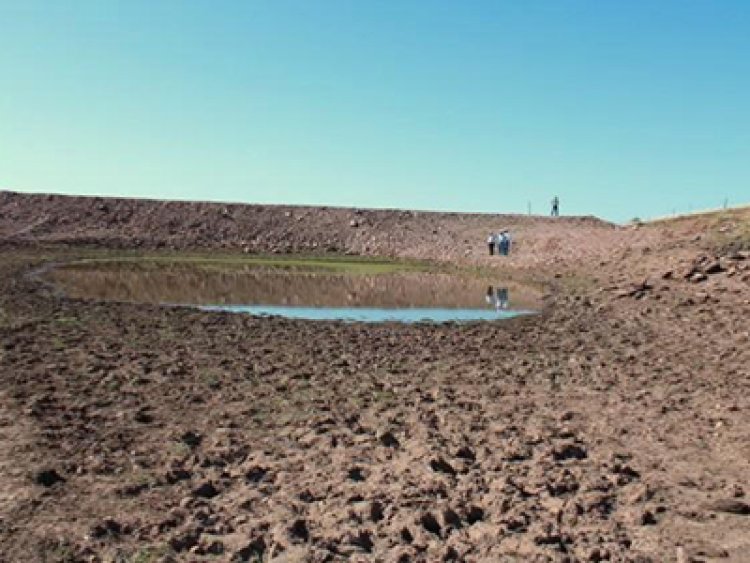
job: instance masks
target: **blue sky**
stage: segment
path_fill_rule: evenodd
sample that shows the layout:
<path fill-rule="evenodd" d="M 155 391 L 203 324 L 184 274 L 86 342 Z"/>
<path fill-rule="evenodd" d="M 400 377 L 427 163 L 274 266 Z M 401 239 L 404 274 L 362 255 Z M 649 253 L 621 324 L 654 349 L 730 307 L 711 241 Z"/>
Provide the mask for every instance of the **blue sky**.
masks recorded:
<path fill-rule="evenodd" d="M 593 214 L 617 221 L 734 204 L 750 203 L 750 2 L 678 0 L 611 2 L 584 1 L 270 0 L 266 1 L 98 0 L 47 1 L 0 0 L 0 188 L 25 191 L 275 203 L 317 204 L 496 212 L 547 212 L 552 195 L 560 195 L 562 214 Z"/>

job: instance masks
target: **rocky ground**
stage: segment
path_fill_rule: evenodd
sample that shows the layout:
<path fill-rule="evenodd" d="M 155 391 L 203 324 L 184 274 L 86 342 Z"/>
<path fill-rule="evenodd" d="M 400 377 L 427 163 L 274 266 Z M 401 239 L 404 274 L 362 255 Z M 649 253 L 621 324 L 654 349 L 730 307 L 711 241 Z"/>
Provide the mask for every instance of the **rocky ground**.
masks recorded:
<path fill-rule="evenodd" d="M 228 207 L 235 228 L 168 238 L 169 221 L 202 213 L 224 222 L 222 206 L 32 197 L 5 193 L 0 204 L 0 561 L 750 561 L 750 213 L 747 209 L 621 229 L 592 219 L 551 219 L 344 210 L 304 211 L 309 231 L 285 230 L 300 208 Z M 370 325 L 266 319 L 145 305 L 88 302 L 58 297 L 28 274 L 42 263 L 97 248 L 169 247 L 244 251 L 249 232 L 269 234 L 248 251 L 326 250 L 331 239 L 337 252 L 384 254 L 493 266 L 510 275 L 544 278 L 551 294 L 541 315 L 501 322 L 460 325 Z M 510 261 L 485 258 L 484 230 L 513 219 L 518 245 Z M 422 241 L 435 230 L 439 245 L 408 244 Z M 110 217 L 138 207 L 127 223 Z M 362 247 L 365 227 L 374 242 Z"/>

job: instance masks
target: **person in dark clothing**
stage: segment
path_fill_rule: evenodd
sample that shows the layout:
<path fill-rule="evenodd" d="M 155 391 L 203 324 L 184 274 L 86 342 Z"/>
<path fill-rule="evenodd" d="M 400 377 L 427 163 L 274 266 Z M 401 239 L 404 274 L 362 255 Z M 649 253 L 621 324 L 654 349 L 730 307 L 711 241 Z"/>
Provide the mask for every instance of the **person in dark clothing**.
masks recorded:
<path fill-rule="evenodd" d="M 555 195 L 552 201 L 552 205 L 551 216 L 555 217 L 559 216 L 559 198 Z"/>
<path fill-rule="evenodd" d="M 508 256 L 510 251 L 511 243 L 511 237 L 509 231 L 503 230 L 498 236 L 498 241 L 497 245 L 498 249 L 498 254 L 502 256 Z"/>

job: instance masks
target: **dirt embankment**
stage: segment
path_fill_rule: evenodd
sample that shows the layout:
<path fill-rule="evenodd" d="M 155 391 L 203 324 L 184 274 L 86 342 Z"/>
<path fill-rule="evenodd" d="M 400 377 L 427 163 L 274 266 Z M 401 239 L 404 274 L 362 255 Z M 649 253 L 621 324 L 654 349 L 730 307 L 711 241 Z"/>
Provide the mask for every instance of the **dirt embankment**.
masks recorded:
<path fill-rule="evenodd" d="M 750 238 L 746 238 L 750 212 L 733 213 L 629 229 L 570 221 L 533 220 L 517 227 L 530 241 L 511 260 L 491 263 L 519 269 L 541 263 L 560 291 L 542 315 L 505 322 L 462 325 L 370 325 L 266 319 L 144 305 L 81 302 L 57 297 L 24 274 L 43 261 L 77 249 L 11 247 L 0 254 L 0 561 L 496 561 L 747 562 L 750 551 L 750 328 Z M 7 202 L 32 200 L 5 194 L 3 201 L 3 236 L 23 241 L 83 240 L 77 226 L 25 228 L 21 205 L 9 216 Z M 581 240 L 573 261 L 558 246 L 541 259 L 531 249 L 543 240 Z M 100 245 L 127 238 L 127 232 L 104 228 L 91 240 Z M 448 248 L 459 248 L 468 230 L 456 229 Z M 219 244 L 220 238 L 207 238 L 197 249 Z M 156 222 L 138 236 L 165 228 Z M 52 204 L 43 204 L 37 214 L 51 213 Z M 340 234 L 352 229 L 343 217 Z"/>
<path fill-rule="evenodd" d="M 515 215 L 473 214 L 334 208 L 229 204 L 21 194 L 12 192 L 0 192 L 0 238 L 8 241 L 82 244 L 108 248 L 149 249 L 223 249 L 256 253 L 347 253 L 377 256 L 404 256 L 429 259 L 485 261 L 487 234 L 509 228 L 515 241 L 512 259 L 535 265 L 553 262 L 564 263 L 588 257 L 606 255 L 613 250 L 612 238 L 622 239 L 620 245 L 640 246 L 643 237 L 621 237 L 617 227 L 592 217 L 571 217 L 555 218 Z"/>

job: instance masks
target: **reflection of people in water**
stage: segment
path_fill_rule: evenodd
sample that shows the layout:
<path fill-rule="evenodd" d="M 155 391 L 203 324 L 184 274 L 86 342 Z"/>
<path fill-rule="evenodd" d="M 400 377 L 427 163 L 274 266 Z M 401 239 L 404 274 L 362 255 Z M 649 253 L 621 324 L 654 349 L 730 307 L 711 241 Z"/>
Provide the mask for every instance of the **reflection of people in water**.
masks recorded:
<path fill-rule="evenodd" d="M 495 302 L 495 297 L 494 290 L 493 286 L 488 286 L 487 291 L 485 298 L 487 304 L 491 306 L 493 306 Z"/>
<path fill-rule="evenodd" d="M 497 287 L 496 289 L 492 286 L 488 286 L 485 298 L 486 304 L 498 310 L 507 309 L 509 305 L 509 298 L 508 289 L 504 287 Z"/>
<path fill-rule="evenodd" d="M 497 303 L 496 307 L 499 309 L 507 309 L 509 300 L 508 295 L 508 288 L 501 288 L 497 287 Z"/>

